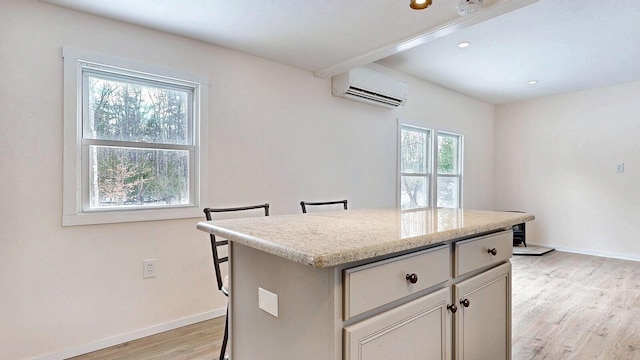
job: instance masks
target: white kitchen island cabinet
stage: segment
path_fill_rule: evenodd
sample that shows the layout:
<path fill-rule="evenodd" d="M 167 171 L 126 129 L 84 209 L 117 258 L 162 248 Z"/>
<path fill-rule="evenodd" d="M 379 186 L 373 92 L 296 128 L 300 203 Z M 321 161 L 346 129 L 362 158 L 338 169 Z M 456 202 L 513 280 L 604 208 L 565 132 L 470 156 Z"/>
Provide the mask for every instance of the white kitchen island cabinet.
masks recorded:
<path fill-rule="evenodd" d="M 445 359 L 510 359 L 511 285 L 511 226 L 535 219 L 533 214 L 452 209 L 434 209 L 404 212 L 396 209 L 364 209 L 333 212 L 200 222 L 197 228 L 230 240 L 230 347 L 232 360 L 304 360 Z"/>

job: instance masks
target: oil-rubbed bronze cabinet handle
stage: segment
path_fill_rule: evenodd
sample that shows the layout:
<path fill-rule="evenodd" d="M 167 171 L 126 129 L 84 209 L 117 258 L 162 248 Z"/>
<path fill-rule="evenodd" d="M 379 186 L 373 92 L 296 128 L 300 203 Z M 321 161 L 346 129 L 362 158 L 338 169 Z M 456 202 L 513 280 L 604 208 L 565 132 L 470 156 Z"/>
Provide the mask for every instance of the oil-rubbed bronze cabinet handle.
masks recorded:
<path fill-rule="evenodd" d="M 465 299 L 460 300 L 460 304 L 464 306 L 466 308 L 468 308 L 470 306 L 470 302 L 469 300 L 465 298 Z"/>
<path fill-rule="evenodd" d="M 458 309 L 456 305 L 454 304 L 449 304 L 451 305 L 447 305 L 447 309 L 451 311 L 452 313 L 456 313 Z"/>
<path fill-rule="evenodd" d="M 417 283 L 418 279 L 417 274 L 413 273 L 411 274 L 406 274 L 406 280 L 413 284 Z"/>
<path fill-rule="evenodd" d="M 491 248 L 490 250 L 489 248 L 487 252 L 492 255 L 495 256 L 497 255 L 497 251 L 496 248 Z"/>

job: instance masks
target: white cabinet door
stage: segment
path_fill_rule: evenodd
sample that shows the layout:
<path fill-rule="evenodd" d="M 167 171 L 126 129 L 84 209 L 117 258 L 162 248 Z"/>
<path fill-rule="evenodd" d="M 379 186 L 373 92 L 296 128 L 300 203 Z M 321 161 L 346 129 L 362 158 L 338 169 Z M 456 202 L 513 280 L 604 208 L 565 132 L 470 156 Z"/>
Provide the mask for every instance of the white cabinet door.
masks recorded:
<path fill-rule="evenodd" d="M 457 306 L 454 346 L 455 346 L 455 359 L 460 360 L 511 360 L 511 262 L 504 264 L 473 277 L 458 284 L 454 285 L 454 300 Z"/>
<path fill-rule="evenodd" d="M 445 288 L 352 325 L 344 328 L 344 360 L 388 360 L 392 359 L 413 360 L 450 360 L 452 347 L 450 334 L 451 314 L 446 308 L 450 301 L 450 288 Z"/>

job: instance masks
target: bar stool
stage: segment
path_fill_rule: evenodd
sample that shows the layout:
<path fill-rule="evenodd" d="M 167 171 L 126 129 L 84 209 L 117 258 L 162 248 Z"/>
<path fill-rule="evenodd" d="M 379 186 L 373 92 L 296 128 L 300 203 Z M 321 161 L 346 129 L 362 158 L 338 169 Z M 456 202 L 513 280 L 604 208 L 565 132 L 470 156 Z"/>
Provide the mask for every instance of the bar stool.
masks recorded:
<path fill-rule="evenodd" d="M 328 205 L 343 204 L 344 211 L 345 210 L 347 210 L 347 200 L 340 200 L 338 201 L 315 202 L 311 202 L 301 201 L 300 204 L 302 211 L 302 213 L 307 213 L 306 205 L 307 206 L 321 206 Z"/>
<path fill-rule="evenodd" d="M 219 257 L 217 248 L 221 246 L 228 245 L 228 240 L 224 239 L 217 239 L 215 235 L 211 234 L 210 235 L 211 246 L 214 266 L 218 288 L 224 295 L 228 297 L 231 291 L 228 280 L 228 275 L 223 277 L 220 268 L 220 264 L 229 261 L 229 256 Z M 264 215 L 269 217 L 269 203 L 264 204 L 229 208 L 204 208 L 204 211 L 207 221 L 211 221 L 212 219 L 211 213 L 213 213 L 247 211 L 249 210 L 264 209 Z M 225 329 L 219 359 L 224 360 L 228 339 L 228 324 L 229 320 L 228 305 L 225 323 Z"/>

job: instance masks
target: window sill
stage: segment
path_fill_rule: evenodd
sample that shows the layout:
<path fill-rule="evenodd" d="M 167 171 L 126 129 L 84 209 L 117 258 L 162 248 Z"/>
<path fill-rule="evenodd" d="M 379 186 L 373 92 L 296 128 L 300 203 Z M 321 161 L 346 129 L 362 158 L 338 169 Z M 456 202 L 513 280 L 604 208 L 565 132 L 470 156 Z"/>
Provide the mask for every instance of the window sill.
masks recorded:
<path fill-rule="evenodd" d="M 166 220 L 190 218 L 205 218 L 201 209 L 194 207 L 188 208 L 170 209 L 153 209 L 122 211 L 85 213 L 72 214 L 63 216 L 62 221 L 62 226 L 74 226 L 132 222 Z"/>

